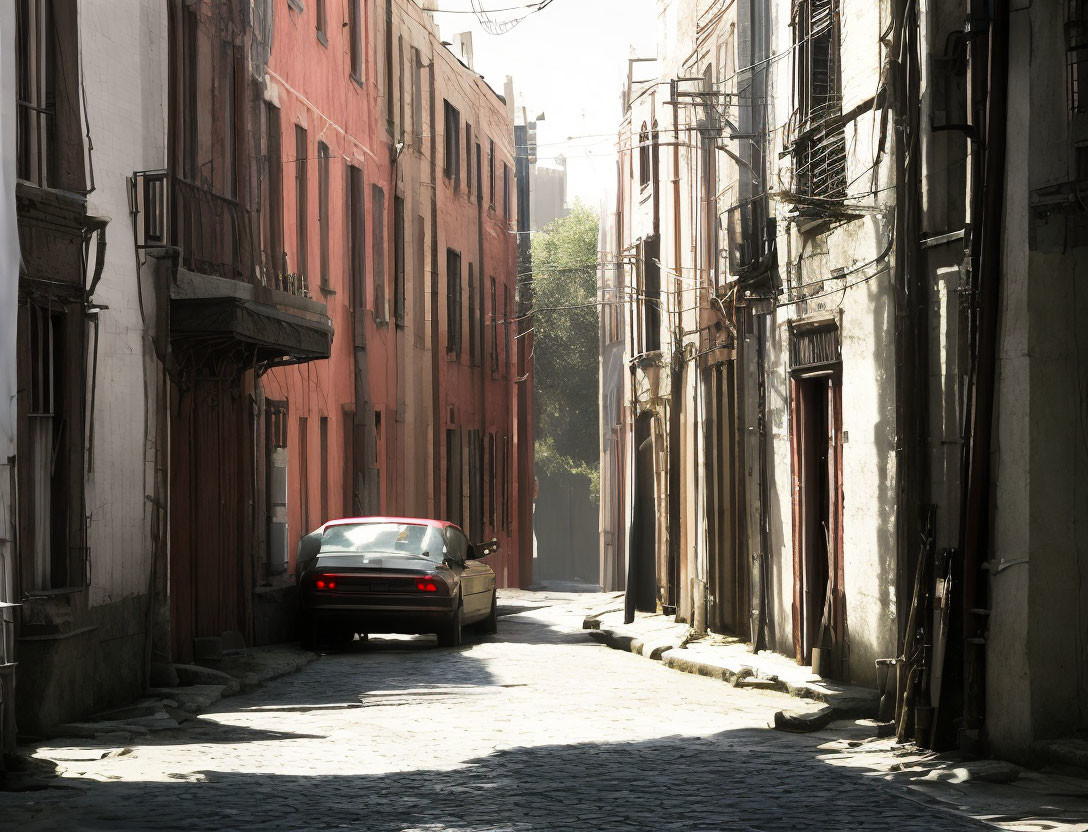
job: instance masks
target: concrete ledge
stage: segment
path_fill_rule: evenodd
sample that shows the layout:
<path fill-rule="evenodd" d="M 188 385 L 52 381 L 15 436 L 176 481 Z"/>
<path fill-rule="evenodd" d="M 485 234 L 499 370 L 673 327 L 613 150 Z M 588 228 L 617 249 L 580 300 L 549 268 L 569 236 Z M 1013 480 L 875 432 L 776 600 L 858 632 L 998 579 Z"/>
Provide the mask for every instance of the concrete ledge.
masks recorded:
<path fill-rule="evenodd" d="M 785 657 L 766 651 L 751 653 L 747 646 L 735 640 L 687 642 L 688 626 L 659 615 L 640 615 L 630 624 L 622 624 L 622 612 L 611 607 L 586 616 L 582 626 L 593 639 L 611 648 L 625 651 L 660 661 L 667 667 L 684 672 L 714 678 L 738 687 L 779 691 L 798 698 L 819 702 L 831 709 L 834 719 L 872 718 L 878 714 L 879 697 L 875 690 L 833 682 L 817 676 L 808 668 L 797 665 Z"/>
<path fill-rule="evenodd" d="M 55 724 L 42 731 L 43 736 L 52 738 L 67 737 L 91 738 L 114 737 L 124 741 L 149 732 L 177 728 L 180 723 L 209 708 L 223 697 L 254 689 L 263 683 L 302 669 L 317 658 L 317 654 L 289 644 L 248 649 L 243 653 L 198 665 L 162 665 L 169 668 L 178 684 L 152 687 L 148 692 L 151 697 L 120 708 L 94 715 L 82 721 Z"/>

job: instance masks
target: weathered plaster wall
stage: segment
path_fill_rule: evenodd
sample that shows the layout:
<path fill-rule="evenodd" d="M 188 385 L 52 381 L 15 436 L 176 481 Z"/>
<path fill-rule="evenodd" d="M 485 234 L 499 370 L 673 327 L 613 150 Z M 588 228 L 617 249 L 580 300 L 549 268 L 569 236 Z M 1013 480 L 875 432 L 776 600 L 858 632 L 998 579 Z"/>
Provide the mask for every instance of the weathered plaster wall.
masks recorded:
<path fill-rule="evenodd" d="M 165 497 L 166 450 L 158 433 L 162 377 L 153 342 L 159 300 L 156 285 L 140 273 L 130 215 L 129 179 L 135 171 L 164 168 L 167 35 L 167 10 L 161 3 L 90 0 L 79 5 L 79 41 L 84 101 L 90 139 L 89 170 L 93 170 L 93 190 L 88 197 L 88 214 L 107 218 L 104 270 L 91 302 L 99 306 L 97 371 L 94 375 L 94 328 L 88 328 L 87 492 L 89 584 L 86 602 L 73 605 L 74 627 L 92 628 L 74 639 L 36 644 L 21 642 L 25 669 L 38 664 L 37 670 L 48 677 L 35 719 L 44 724 L 127 701 L 141 694 L 146 684 L 146 658 L 149 641 L 148 601 L 156 543 L 152 531 L 166 521 L 160 507 Z M 93 243 L 84 282 L 91 284 L 95 262 Z M 49 647 L 37 663 L 35 648 Z M 27 678 L 25 688 L 33 690 L 33 679 Z"/>
<path fill-rule="evenodd" d="M 1030 444 L 1032 409 L 1030 395 L 1031 363 L 1029 349 L 1030 254 L 1028 221 L 1029 215 L 1030 166 L 1022 162 L 1030 156 L 1031 128 L 1011 132 L 1007 139 L 1005 244 L 1001 321 L 999 331 L 992 468 L 994 504 L 992 553 L 994 561 L 1026 559 L 1031 551 L 1030 501 L 1037 482 L 1031 475 Z M 986 679 L 988 713 L 999 716 L 986 728 L 995 750 L 1001 753 L 1028 745 L 1032 735 L 1032 689 L 1029 653 L 1030 609 L 1028 595 L 1030 572 L 1025 563 L 996 574 L 990 583 L 993 614 L 989 620 Z M 1009 123 L 1027 124 L 1032 110 L 1030 77 L 1014 71 L 1009 78 Z M 1013 33 L 1011 45 L 1015 55 L 1024 58 L 1025 32 Z"/>
<path fill-rule="evenodd" d="M 775 314 L 774 339 L 768 353 L 767 376 L 770 470 L 768 483 L 772 561 L 771 574 L 772 644 L 778 651 L 793 654 L 793 549 L 792 508 L 794 493 L 790 438 L 789 321 L 814 314 L 833 314 L 839 317 L 842 352 L 843 552 L 848 677 L 854 682 L 875 684 L 874 659 L 896 655 L 895 511 L 896 499 L 894 319 L 891 235 L 895 194 L 893 160 L 878 153 L 880 113 L 865 112 L 845 126 L 847 190 L 852 204 L 864 206 L 860 218 L 838 223 L 833 227 L 806 230 L 787 216 L 788 206 L 779 201 L 779 252 L 783 283 L 791 283 L 790 298 L 808 297 L 800 302 L 780 305 Z M 846 0 L 841 8 L 843 112 L 848 111 L 877 93 L 884 56 L 878 36 L 888 16 L 887 4 Z M 782 59 L 773 68 L 772 124 L 788 123 L 794 109 L 792 61 Z M 772 8 L 772 54 L 793 48 L 789 3 L 778 2 Z M 786 184 L 793 178 L 791 157 L 775 162 L 771 180 Z M 779 145 L 768 156 L 778 160 Z"/>
<path fill-rule="evenodd" d="M 151 537 L 152 513 L 158 510 L 148 498 L 165 498 L 164 488 L 156 488 L 157 469 L 165 470 L 167 449 L 159 446 L 157 434 L 161 376 L 152 341 L 159 299 L 156 286 L 144 276 L 142 287 L 129 211 L 129 178 L 137 171 L 165 168 L 166 142 L 164 112 L 166 106 L 167 12 L 162 3 L 91 0 L 80 5 L 80 40 L 86 108 L 93 148 L 94 191 L 88 197 L 88 214 L 107 217 L 105 269 L 91 302 L 107 307 L 99 312 L 98 375 L 93 381 L 95 410 L 89 415 L 93 437 L 88 475 L 87 508 L 89 520 L 90 606 L 118 601 L 129 596 L 148 593 L 153 544 Z M 92 375 L 93 337 L 89 329 L 88 376 Z M 95 261 L 91 254 L 86 281 L 90 284 Z"/>
<path fill-rule="evenodd" d="M 13 468 L 9 460 L 15 455 L 16 403 L 16 332 L 19 249 L 15 204 L 16 132 L 15 56 L 13 49 L 2 49 L 0 53 L 0 317 L 0 457 L 0 602 L 14 602 L 14 501 L 12 491 Z M 14 675 L 9 669 L 0 678 L 0 754 L 9 753 L 15 745 L 14 714 Z M 0 608 L 0 666 L 14 661 L 14 610 Z M 0 7 L 0 42 L 11 44 L 15 38 L 15 6 L 3 3 Z"/>
<path fill-rule="evenodd" d="M 1067 187 L 1077 176 L 1073 145 L 1085 125 L 1069 116 L 1063 63 L 1051 58 L 1062 53 L 1065 39 L 1060 18 L 1037 8 L 1011 14 L 1010 70 L 1004 254 L 995 421 L 992 566 L 990 582 L 992 600 L 987 650 L 987 732 L 997 752 L 1021 757 L 1032 740 L 1068 735 L 1088 726 L 1088 589 L 1081 577 L 1088 568 L 1088 551 L 1083 543 L 1088 523 L 1088 442 L 1085 430 L 1086 353 L 1083 335 L 1088 315 L 1088 225 L 1081 210 L 1047 200 L 1048 189 Z"/>

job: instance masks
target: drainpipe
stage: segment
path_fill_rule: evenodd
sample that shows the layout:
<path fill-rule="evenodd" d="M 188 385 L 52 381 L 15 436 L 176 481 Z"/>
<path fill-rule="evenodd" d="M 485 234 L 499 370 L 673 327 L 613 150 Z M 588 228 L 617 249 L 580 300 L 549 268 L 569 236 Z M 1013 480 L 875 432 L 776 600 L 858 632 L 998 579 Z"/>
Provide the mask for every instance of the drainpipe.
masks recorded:
<path fill-rule="evenodd" d="M 979 216 L 982 230 L 973 243 L 972 259 L 974 296 L 976 300 L 975 354 L 964 457 L 965 509 L 962 519 L 961 539 L 964 556 L 964 717 L 960 740 L 965 749 L 980 751 L 984 743 L 985 695 L 985 631 L 988 606 L 988 587 L 980 578 L 981 565 L 987 558 L 990 525 L 989 500 L 991 480 L 990 461 L 996 376 L 997 329 L 1000 293 L 1008 82 L 1009 14 L 1008 0 L 993 0 L 988 43 L 974 37 L 970 41 L 970 88 L 973 93 L 984 85 L 984 117 L 981 103 L 970 108 L 969 115 L 981 139 L 982 157 L 981 181 L 973 182 L 973 216 Z M 986 18 L 987 4 L 985 0 L 973 0 L 971 22 Z M 985 76 L 980 75 L 982 61 L 987 61 Z"/>

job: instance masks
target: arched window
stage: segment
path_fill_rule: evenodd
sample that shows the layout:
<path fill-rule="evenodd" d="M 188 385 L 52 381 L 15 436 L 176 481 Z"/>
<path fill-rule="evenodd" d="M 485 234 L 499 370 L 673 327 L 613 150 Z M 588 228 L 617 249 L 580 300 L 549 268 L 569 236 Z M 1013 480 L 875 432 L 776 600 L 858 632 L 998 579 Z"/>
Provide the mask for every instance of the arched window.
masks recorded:
<path fill-rule="evenodd" d="M 652 129 L 651 147 L 652 151 L 651 168 L 651 175 L 655 189 L 658 183 L 660 159 L 659 136 L 659 130 L 658 123 L 655 119 Z"/>
<path fill-rule="evenodd" d="M 651 150 L 650 137 L 645 121 L 642 125 L 639 136 L 639 179 L 641 187 L 647 187 L 651 179 Z"/>

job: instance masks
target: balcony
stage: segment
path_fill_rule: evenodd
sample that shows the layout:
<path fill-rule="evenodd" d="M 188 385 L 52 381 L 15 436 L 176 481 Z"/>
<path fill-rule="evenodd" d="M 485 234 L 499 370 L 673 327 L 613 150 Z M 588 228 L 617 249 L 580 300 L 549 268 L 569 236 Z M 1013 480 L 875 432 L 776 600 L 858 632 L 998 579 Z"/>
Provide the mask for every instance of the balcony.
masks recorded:
<path fill-rule="evenodd" d="M 170 253 L 172 257 L 158 257 L 159 262 L 176 259 L 169 271 L 171 341 L 191 355 L 196 349 L 203 355 L 197 361 L 212 360 L 216 354 L 232 354 L 242 363 L 294 363 L 329 357 L 333 329 L 324 304 L 311 298 L 305 281 L 284 273 L 281 254 L 278 268 L 261 248 L 253 230 L 256 224 L 253 212 L 241 203 L 164 171 L 135 171 L 130 183 L 138 250 L 149 253 Z"/>
<path fill-rule="evenodd" d="M 182 267 L 195 273 L 243 282 L 305 298 L 311 298 L 308 283 L 304 278 L 286 272 L 282 254 L 277 258 L 263 251 L 253 232 L 255 221 L 254 213 L 238 201 L 164 171 L 134 172 L 132 183 L 132 196 L 138 218 L 137 229 L 137 244 L 140 249 L 171 247 L 177 249 Z"/>

